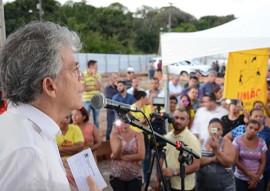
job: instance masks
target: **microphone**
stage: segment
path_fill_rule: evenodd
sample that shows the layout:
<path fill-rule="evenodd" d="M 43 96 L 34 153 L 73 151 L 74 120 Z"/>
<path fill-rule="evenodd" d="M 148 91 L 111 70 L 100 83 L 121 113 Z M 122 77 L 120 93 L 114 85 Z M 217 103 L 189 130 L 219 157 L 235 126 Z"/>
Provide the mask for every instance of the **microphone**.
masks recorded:
<path fill-rule="evenodd" d="M 106 108 L 111 109 L 120 110 L 136 112 L 141 112 L 141 110 L 133 106 L 126 104 L 122 103 L 109 99 L 108 99 L 102 94 L 97 94 L 93 96 L 91 100 L 91 105 L 96 109 Z"/>

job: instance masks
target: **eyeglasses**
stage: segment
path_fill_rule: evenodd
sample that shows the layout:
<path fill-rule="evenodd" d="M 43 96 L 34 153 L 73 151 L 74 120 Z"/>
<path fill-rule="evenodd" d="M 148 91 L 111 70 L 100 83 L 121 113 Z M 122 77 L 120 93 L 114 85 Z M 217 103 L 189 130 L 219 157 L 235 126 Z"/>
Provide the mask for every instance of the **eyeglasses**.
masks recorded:
<path fill-rule="evenodd" d="M 77 67 L 72 71 L 72 74 L 76 77 L 83 77 L 83 73 L 81 72 L 79 66 L 75 66 Z"/>

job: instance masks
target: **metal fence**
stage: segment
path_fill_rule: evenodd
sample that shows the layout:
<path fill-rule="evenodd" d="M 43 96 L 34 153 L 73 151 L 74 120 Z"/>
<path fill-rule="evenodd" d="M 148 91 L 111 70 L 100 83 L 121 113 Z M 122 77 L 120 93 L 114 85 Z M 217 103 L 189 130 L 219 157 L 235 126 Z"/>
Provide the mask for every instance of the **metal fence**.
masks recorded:
<path fill-rule="evenodd" d="M 127 68 L 129 67 L 133 67 L 136 73 L 137 72 L 148 72 L 149 66 L 149 61 L 156 56 L 155 54 L 141 55 L 135 55 L 115 54 L 103 54 L 83 53 L 78 53 L 76 54 L 79 64 L 80 62 L 80 67 L 81 71 L 85 71 L 87 68 L 87 62 L 90 60 L 96 60 L 98 63 L 99 68 L 98 72 L 102 74 L 104 73 L 113 72 L 126 72 Z"/>

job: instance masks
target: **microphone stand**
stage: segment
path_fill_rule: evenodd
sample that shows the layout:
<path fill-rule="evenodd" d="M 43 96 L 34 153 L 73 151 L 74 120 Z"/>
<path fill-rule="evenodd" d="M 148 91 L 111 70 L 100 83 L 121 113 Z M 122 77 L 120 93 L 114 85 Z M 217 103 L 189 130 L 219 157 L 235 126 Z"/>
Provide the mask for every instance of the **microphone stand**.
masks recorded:
<path fill-rule="evenodd" d="M 137 126 L 142 124 L 138 123 L 138 119 L 137 119 L 125 110 L 118 110 L 117 112 L 121 120 L 125 123 L 127 123 L 133 126 L 139 127 Z M 154 149 L 155 148 L 157 164 L 159 173 L 160 173 L 161 181 L 163 185 L 163 191 L 167 191 L 165 185 L 164 176 L 163 176 L 161 168 L 159 164 L 160 158 L 159 156 L 155 137 L 153 136 L 154 141 L 155 145 Z M 150 129 L 148 134 L 153 134 L 154 131 L 150 131 Z M 148 186 L 148 182 L 147 185 L 145 188 L 146 190 Z M 148 120 L 147 118 L 146 118 L 149 124 L 151 125 Z M 142 111 L 142 113 L 144 116 L 145 118 L 145 115 Z M 146 126 L 145 128 L 147 128 Z"/>
<path fill-rule="evenodd" d="M 184 181 L 185 175 L 185 167 L 184 163 L 186 162 L 188 164 L 192 164 L 193 160 L 193 157 L 199 160 L 200 156 L 200 155 L 196 153 L 196 152 L 189 148 L 187 148 L 187 146 L 184 142 L 180 141 L 178 141 L 175 143 L 156 132 L 152 131 L 147 127 L 141 124 L 137 121 L 135 117 L 133 117 L 130 113 L 128 114 L 127 115 L 128 111 L 121 110 L 117 112 L 122 121 L 131 125 L 137 127 L 147 133 L 153 135 L 154 141 L 156 138 L 154 137 L 157 137 L 176 148 L 179 152 L 180 151 L 179 155 L 178 160 L 180 164 L 180 170 L 181 186 L 181 190 L 185 191 L 185 185 Z M 164 186 L 165 186 L 164 182 L 164 178 L 162 174 L 162 172 L 159 165 L 158 165 L 162 180 Z M 148 122 L 150 127 L 151 127 L 151 122 L 150 124 L 147 118 L 146 118 Z M 158 161 L 159 163 L 159 158 L 158 154 L 157 155 Z M 157 153 L 158 153 L 157 147 L 155 147 Z M 145 116 L 144 112 L 141 113 Z M 185 156 L 184 153 L 188 153 Z"/>

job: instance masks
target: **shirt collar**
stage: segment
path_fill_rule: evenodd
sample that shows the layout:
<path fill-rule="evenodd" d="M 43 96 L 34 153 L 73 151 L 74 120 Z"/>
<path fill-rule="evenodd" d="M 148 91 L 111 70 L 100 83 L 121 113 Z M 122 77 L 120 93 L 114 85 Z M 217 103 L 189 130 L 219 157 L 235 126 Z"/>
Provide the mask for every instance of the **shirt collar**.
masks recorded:
<path fill-rule="evenodd" d="M 38 109 L 28 104 L 20 104 L 19 106 L 10 108 L 11 110 L 23 116 L 37 125 L 40 129 L 48 138 L 55 139 L 55 136 L 61 134 L 61 131 L 58 125 L 47 115 Z"/>
<path fill-rule="evenodd" d="M 173 130 L 172 132 L 172 136 L 182 138 L 183 136 L 184 138 L 187 131 L 187 126 L 182 132 L 176 135 L 175 135 Z"/>

